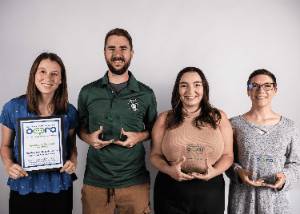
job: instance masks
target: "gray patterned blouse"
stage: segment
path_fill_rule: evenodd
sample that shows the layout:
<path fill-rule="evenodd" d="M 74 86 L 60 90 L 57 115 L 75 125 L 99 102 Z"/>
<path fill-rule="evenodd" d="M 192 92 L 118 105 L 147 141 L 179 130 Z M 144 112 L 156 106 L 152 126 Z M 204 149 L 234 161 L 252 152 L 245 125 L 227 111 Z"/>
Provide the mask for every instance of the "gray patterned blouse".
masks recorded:
<path fill-rule="evenodd" d="M 273 183 L 275 180 L 274 175 L 279 172 L 283 172 L 286 176 L 286 182 L 284 186 L 279 192 L 266 187 L 251 187 L 242 183 L 232 168 L 226 172 L 231 180 L 229 193 L 228 214 L 286 214 L 290 213 L 287 197 L 287 192 L 293 184 L 300 180 L 300 150 L 299 133 L 293 121 L 283 116 L 277 124 L 265 126 L 256 125 L 246 120 L 241 116 L 237 116 L 230 119 L 234 131 L 235 143 L 235 162 L 234 166 L 240 165 L 242 168 L 246 169 L 252 173 L 252 179 L 263 178 L 266 182 Z"/>

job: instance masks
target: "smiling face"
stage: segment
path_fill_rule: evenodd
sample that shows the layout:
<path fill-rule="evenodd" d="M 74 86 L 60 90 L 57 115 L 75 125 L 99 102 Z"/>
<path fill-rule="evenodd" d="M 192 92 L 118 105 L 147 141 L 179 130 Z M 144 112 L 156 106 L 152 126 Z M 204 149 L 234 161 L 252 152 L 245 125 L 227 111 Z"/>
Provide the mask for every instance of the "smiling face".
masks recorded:
<path fill-rule="evenodd" d="M 199 108 L 201 100 L 203 96 L 203 87 L 202 80 L 198 73 L 194 72 L 186 72 L 181 78 L 179 84 L 179 96 L 184 108 L 189 111 L 195 111 Z"/>
<path fill-rule="evenodd" d="M 248 87 L 247 93 L 250 98 L 252 102 L 252 107 L 257 108 L 270 107 L 271 105 L 272 99 L 276 93 L 277 91 L 276 85 L 272 83 L 274 83 L 271 77 L 267 76 L 269 75 L 260 74 L 255 76 L 251 78 L 250 82 L 250 86 L 251 85 L 255 87 Z"/>
<path fill-rule="evenodd" d="M 123 36 L 111 35 L 113 36 L 109 36 L 105 45 L 105 49 L 104 51 L 106 62 L 109 68 L 109 71 L 117 75 L 121 75 L 125 73 L 127 71 L 131 61 L 131 59 L 133 55 L 133 51 L 131 47 L 127 38 Z"/>
<path fill-rule="evenodd" d="M 59 86 L 62 82 L 61 72 L 61 68 L 59 64 L 56 62 L 49 59 L 45 59 L 40 62 L 40 63 L 35 74 L 35 84 L 37 88 L 42 95 L 53 96 L 55 92 Z"/>

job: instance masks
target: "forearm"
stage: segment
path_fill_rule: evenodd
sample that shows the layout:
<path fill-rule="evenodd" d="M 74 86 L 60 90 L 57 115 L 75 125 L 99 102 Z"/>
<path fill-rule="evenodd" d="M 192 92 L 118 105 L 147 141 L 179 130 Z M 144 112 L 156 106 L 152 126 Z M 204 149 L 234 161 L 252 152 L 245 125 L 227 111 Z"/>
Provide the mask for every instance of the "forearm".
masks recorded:
<path fill-rule="evenodd" d="M 2 145 L 0 149 L 1 158 L 6 169 L 8 169 L 11 165 L 15 164 L 14 163 L 12 159 L 12 155 L 11 148 L 8 146 L 4 146 Z"/>
<path fill-rule="evenodd" d="M 78 154 L 76 145 L 74 145 L 74 146 L 71 153 L 70 160 L 71 162 L 72 160 L 72 162 L 77 164 L 77 158 Z"/>
<path fill-rule="evenodd" d="M 149 139 L 149 138 L 150 135 L 148 131 L 144 131 L 140 132 L 137 132 L 137 136 L 138 142 L 142 142 L 148 139 Z"/>
<path fill-rule="evenodd" d="M 170 165 L 168 164 L 162 155 L 156 154 L 155 155 L 151 155 L 150 158 L 150 162 L 151 160 L 152 165 L 160 171 L 166 174 L 169 174 Z"/>
<path fill-rule="evenodd" d="M 80 128 L 79 134 L 80 135 L 78 135 L 81 140 L 90 145 L 94 144 L 93 143 L 93 141 L 92 143 L 89 137 L 89 133 L 87 132 L 88 131 L 82 128 L 81 130 Z"/>
<path fill-rule="evenodd" d="M 233 157 L 231 155 L 223 154 L 219 160 L 213 165 L 215 166 L 213 166 L 217 173 L 217 175 L 219 175 L 226 171 L 232 164 L 233 162 Z"/>

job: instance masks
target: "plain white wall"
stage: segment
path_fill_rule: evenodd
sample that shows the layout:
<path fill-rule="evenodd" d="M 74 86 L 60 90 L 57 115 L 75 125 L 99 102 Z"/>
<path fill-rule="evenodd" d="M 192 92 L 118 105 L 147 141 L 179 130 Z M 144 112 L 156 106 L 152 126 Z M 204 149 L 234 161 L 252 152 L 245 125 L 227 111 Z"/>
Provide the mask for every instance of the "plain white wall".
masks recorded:
<path fill-rule="evenodd" d="M 245 84 L 249 73 L 258 68 L 265 68 L 275 73 L 278 79 L 279 87 L 278 94 L 274 101 L 274 110 L 300 123 L 300 104 L 298 100 L 300 73 L 300 0 L 196 0 L 167 0 L 163 1 L 149 0 L 106 1 L 98 0 L 93 1 L 51 0 L 28 0 L 24 1 L 10 0 L 0 0 L 0 82 L 1 86 L 0 107 L 8 100 L 25 92 L 30 67 L 37 55 L 44 51 L 56 52 L 63 60 L 67 69 L 70 102 L 76 106 L 79 90 L 85 84 L 101 77 L 107 69 L 103 54 L 103 44 L 105 35 L 111 28 L 120 27 L 127 29 L 132 34 L 135 54 L 130 68 L 136 77 L 153 88 L 156 93 L 159 112 L 169 108 L 171 91 L 177 73 L 185 66 L 199 66 L 207 76 L 211 89 L 211 102 L 226 112 L 229 117 L 246 112 L 251 105 L 246 94 Z M 87 146 L 78 139 L 79 163 L 77 172 L 79 179 L 75 182 L 74 201 L 74 213 L 81 214 L 80 192 L 85 165 Z M 1 162 L 0 167 L 0 214 L 8 213 L 8 198 L 9 190 L 6 184 L 7 176 Z M 292 210 L 294 214 L 300 209 L 300 183 L 290 194 Z M 149 165 L 153 182 L 156 171 Z"/>

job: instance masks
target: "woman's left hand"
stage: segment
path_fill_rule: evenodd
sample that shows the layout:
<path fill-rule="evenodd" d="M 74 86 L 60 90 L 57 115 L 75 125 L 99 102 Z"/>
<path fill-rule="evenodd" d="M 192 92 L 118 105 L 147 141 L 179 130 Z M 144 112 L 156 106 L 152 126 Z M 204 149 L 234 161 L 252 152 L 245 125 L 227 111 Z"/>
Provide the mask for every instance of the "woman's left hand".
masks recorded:
<path fill-rule="evenodd" d="M 285 183 L 286 179 L 286 177 L 284 173 L 280 172 L 281 173 L 277 173 L 276 176 L 275 174 L 276 180 L 274 184 L 264 184 L 264 186 L 269 187 L 275 189 L 281 189 Z"/>
<path fill-rule="evenodd" d="M 65 173 L 71 174 L 75 172 L 76 170 L 76 163 L 71 161 L 72 160 L 68 160 L 61 169 L 60 171 L 61 173 L 63 172 L 67 172 Z"/>
<path fill-rule="evenodd" d="M 207 181 L 214 177 L 218 175 L 218 173 L 216 169 L 209 163 L 208 164 L 208 160 L 206 160 L 207 167 L 207 171 L 204 173 L 200 173 L 194 172 L 190 174 L 194 177 L 194 178 Z"/>

